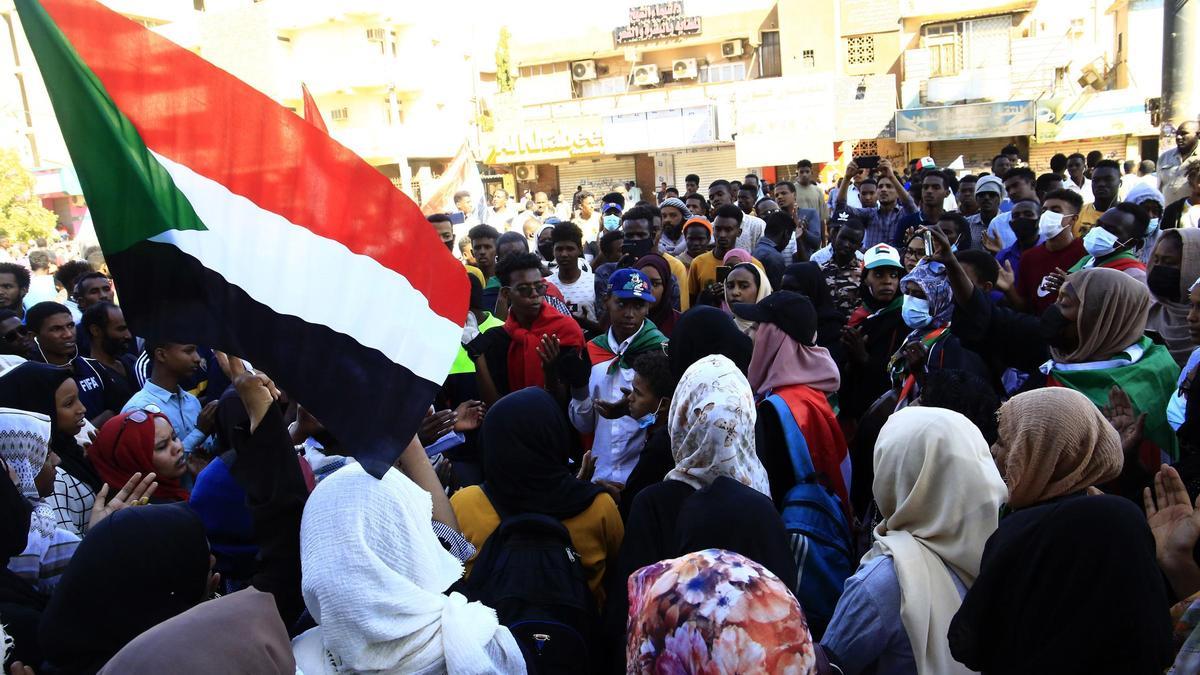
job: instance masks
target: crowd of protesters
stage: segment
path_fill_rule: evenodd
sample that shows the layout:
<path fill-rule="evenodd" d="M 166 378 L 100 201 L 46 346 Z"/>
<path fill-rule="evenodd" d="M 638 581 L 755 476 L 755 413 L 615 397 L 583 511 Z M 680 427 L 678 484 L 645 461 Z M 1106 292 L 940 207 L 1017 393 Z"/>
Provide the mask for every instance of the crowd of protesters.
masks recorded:
<path fill-rule="evenodd" d="M 131 333 L 101 253 L 63 246 L 3 247 L 0 277 L 0 497 L 7 564 L 0 576 L 0 619 L 9 673 L 865 673 L 1197 673 L 1200 663 L 1200 396 L 1190 397 L 1200 353 L 1200 177 L 1196 124 L 1188 122 L 1156 166 L 1079 155 L 1059 156 L 1038 176 L 1011 146 L 1001 149 L 986 172 L 961 176 L 922 157 L 900 171 L 884 158 L 856 159 L 829 191 L 817 185 L 812 162 L 798 162 L 795 181 L 712 180 L 703 194 L 698 175 L 648 196 L 630 184 L 599 197 L 582 190 L 557 206 L 541 191 L 520 211 L 498 193 L 480 218 L 461 194 L 462 213 L 428 217 L 449 250 L 463 260 L 471 295 L 459 352 L 417 435 L 380 480 L 367 473 L 327 428 L 252 365 L 201 345 L 146 341 Z"/>

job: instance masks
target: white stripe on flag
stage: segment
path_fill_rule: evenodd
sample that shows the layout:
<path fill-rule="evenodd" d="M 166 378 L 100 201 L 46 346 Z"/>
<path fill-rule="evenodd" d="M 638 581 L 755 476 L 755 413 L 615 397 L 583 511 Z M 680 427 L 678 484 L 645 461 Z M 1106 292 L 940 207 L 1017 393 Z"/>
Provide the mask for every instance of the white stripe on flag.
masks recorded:
<path fill-rule="evenodd" d="M 152 153 L 173 179 L 208 230 L 173 230 L 151 237 L 151 241 L 172 244 L 274 311 L 326 326 L 380 352 L 424 379 L 441 385 L 460 346 L 462 328 L 431 310 L 426 298 L 406 278 L 368 256 L 355 254 L 338 241 L 317 235 L 229 190 L 224 186 L 156 153 Z"/>

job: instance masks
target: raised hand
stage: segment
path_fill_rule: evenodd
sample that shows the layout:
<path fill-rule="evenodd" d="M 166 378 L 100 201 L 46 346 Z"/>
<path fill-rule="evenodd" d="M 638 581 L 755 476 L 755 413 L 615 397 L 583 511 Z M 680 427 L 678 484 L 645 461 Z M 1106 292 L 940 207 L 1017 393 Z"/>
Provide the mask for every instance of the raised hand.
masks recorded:
<path fill-rule="evenodd" d="M 216 357 L 221 368 L 231 380 L 248 413 L 250 420 L 250 431 L 254 431 L 265 416 L 270 407 L 280 396 L 279 390 L 270 378 L 262 373 L 248 369 L 241 358 L 231 358 L 222 352 L 217 351 Z"/>
<path fill-rule="evenodd" d="M 1101 412 L 1109 422 L 1120 435 L 1124 453 L 1128 457 L 1131 453 L 1135 453 L 1143 440 L 1144 426 L 1147 414 L 1137 415 L 1130 399 L 1126 392 L 1118 386 L 1114 385 L 1110 390 L 1108 405 L 1101 407 Z"/>
<path fill-rule="evenodd" d="M 485 411 L 485 407 L 483 403 L 479 401 L 472 400 L 463 402 L 455 409 L 456 419 L 454 430 L 459 432 L 472 431 L 480 427 Z"/>
<path fill-rule="evenodd" d="M 1015 274 L 1012 268 L 1011 261 L 1006 260 L 999 270 L 997 281 L 995 285 L 998 290 L 1006 293 L 1012 289 L 1015 281 Z"/>
<path fill-rule="evenodd" d="M 561 352 L 561 346 L 560 341 L 556 334 L 543 335 L 540 342 L 535 348 L 538 355 L 542 362 L 544 368 L 551 366 L 556 362 Z"/>
<path fill-rule="evenodd" d="M 152 472 L 144 476 L 139 472 L 133 474 L 124 486 L 111 500 L 107 499 L 109 486 L 105 483 L 96 494 L 94 504 L 89 517 L 89 528 L 93 528 L 106 517 L 128 506 L 141 505 L 147 504 L 157 488 L 158 484 L 155 480 L 156 474 Z"/>
<path fill-rule="evenodd" d="M 1155 540 L 1157 559 L 1179 597 L 1188 597 L 1200 589 L 1200 568 L 1196 564 L 1192 553 L 1197 540 L 1200 536 L 1200 499 L 1193 505 L 1181 478 L 1174 468 L 1164 463 L 1155 477 L 1153 488 L 1145 488 L 1143 498 L 1148 522 Z"/>

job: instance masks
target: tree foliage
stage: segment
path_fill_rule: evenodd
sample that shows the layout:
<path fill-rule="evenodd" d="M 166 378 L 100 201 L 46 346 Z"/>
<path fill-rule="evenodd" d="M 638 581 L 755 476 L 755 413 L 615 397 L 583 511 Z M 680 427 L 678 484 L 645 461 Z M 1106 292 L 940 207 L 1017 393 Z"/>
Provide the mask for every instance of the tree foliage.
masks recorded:
<path fill-rule="evenodd" d="M 511 62 L 509 48 L 510 32 L 507 26 L 501 26 L 495 54 L 497 84 L 499 92 L 503 93 L 512 92 L 515 87 L 515 78 L 511 71 Z"/>
<path fill-rule="evenodd" d="M 34 177 L 21 165 L 18 154 L 10 149 L 0 149 L 0 236 L 6 236 L 15 241 L 26 241 L 51 235 L 55 228 L 57 220 L 55 213 L 43 207 L 34 193 Z"/>

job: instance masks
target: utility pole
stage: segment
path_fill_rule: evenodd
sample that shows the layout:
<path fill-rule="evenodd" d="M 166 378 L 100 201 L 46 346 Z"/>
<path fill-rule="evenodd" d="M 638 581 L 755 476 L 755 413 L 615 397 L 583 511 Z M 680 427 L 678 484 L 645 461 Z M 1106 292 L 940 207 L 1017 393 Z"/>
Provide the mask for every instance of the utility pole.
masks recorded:
<path fill-rule="evenodd" d="M 1196 35 L 1200 27 L 1200 0 L 1164 0 L 1163 7 L 1164 16 L 1163 39 L 1161 114 L 1165 133 L 1168 122 L 1173 127 L 1186 120 L 1196 120 L 1200 115 L 1200 88 L 1195 80 L 1200 73 L 1200 36 Z"/>

